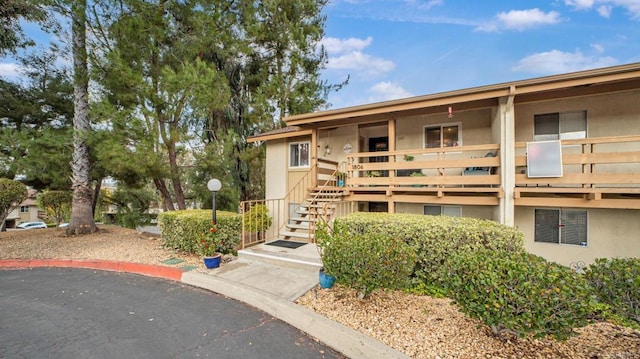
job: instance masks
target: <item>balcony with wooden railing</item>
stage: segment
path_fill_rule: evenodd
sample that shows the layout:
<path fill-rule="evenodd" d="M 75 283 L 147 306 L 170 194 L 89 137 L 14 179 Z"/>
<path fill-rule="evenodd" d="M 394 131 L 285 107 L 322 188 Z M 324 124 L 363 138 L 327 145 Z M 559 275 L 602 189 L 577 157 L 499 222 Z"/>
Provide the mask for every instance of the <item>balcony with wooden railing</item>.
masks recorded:
<path fill-rule="evenodd" d="M 527 176 L 526 142 L 516 143 L 515 162 L 516 167 L 514 197 L 516 206 L 546 206 L 596 208 L 619 208 L 640 209 L 640 136 L 614 136 L 593 138 L 562 140 L 562 176 L 551 178 L 532 178 Z"/>
<path fill-rule="evenodd" d="M 439 148 L 357 153 L 347 156 L 347 186 L 350 193 L 349 199 L 363 201 L 386 201 L 389 196 L 393 196 L 396 202 L 423 202 L 430 199 L 448 197 L 448 203 L 484 205 L 496 205 L 503 194 L 500 176 L 500 144 L 495 144 Z"/>

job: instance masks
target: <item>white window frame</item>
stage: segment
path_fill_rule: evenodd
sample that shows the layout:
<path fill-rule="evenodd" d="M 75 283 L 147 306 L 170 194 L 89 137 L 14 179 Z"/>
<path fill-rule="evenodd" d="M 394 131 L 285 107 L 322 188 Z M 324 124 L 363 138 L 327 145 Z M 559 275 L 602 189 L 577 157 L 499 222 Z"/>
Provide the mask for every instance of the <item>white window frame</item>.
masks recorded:
<path fill-rule="evenodd" d="M 311 145 L 310 141 L 301 141 L 297 142 L 293 142 L 289 143 L 288 148 L 288 164 L 290 169 L 295 169 L 308 168 L 310 167 L 311 153 Z M 293 158 L 292 157 L 292 146 L 298 146 L 303 145 L 306 144 L 308 148 L 306 162 L 308 163 L 305 165 L 293 165 L 292 162 Z M 301 159 L 303 158 L 298 158 L 298 163 L 302 163 Z"/>
<path fill-rule="evenodd" d="M 557 245 L 565 245 L 572 246 L 587 247 L 589 243 L 589 211 L 582 209 L 553 208 L 534 208 L 534 243 L 541 243 Z M 542 241 L 544 240 L 537 240 L 538 225 L 536 215 L 536 211 L 554 211 L 558 212 L 558 217 L 557 232 L 558 242 Z M 585 241 L 583 241 L 579 244 L 575 243 L 568 243 L 563 240 L 563 233 L 567 222 L 563 222 L 564 214 L 575 213 L 580 212 L 585 214 L 585 222 L 583 230 L 584 231 Z"/>
<path fill-rule="evenodd" d="M 423 126 L 423 132 L 422 130 L 423 138 L 423 149 L 434 148 L 440 148 L 457 147 L 462 146 L 462 122 L 453 122 L 449 123 L 432 124 Z M 458 128 L 458 141 L 452 146 L 443 146 L 443 139 L 444 139 L 443 135 L 445 127 L 452 127 L 455 126 Z M 439 126 L 441 131 L 440 140 L 440 147 L 427 147 L 427 136 L 426 131 L 431 128 L 435 128 Z"/>
<path fill-rule="evenodd" d="M 30 206 L 20 206 L 20 213 L 28 213 L 30 212 L 29 207 Z"/>
<path fill-rule="evenodd" d="M 533 140 L 536 141 L 562 140 L 569 139 L 577 139 L 588 138 L 588 114 L 586 110 L 580 110 L 574 111 L 555 112 L 536 114 L 534 115 L 533 128 L 534 126 L 533 136 Z M 558 125 L 557 132 L 554 137 L 554 134 L 536 135 L 536 116 L 552 116 L 555 115 L 558 117 Z M 568 117 L 575 114 L 583 114 L 584 124 L 584 135 L 572 135 L 573 132 L 563 131 L 563 122 L 569 121 Z M 583 131 L 579 131 L 580 133 Z"/>
<path fill-rule="evenodd" d="M 429 207 L 435 208 L 439 207 L 440 209 L 440 214 L 438 215 L 442 216 L 446 215 L 445 212 L 446 209 L 451 210 L 455 209 L 456 211 L 457 209 L 457 214 L 453 216 L 449 215 L 447 216 L 456 217 L 461 217 L 462 215 L 462 207 L 460 206 L 453 206 L 433 205 L 424 205 L 423 208 L 423 214 L 427 215 L 425 212 L 426 208 Z"/>

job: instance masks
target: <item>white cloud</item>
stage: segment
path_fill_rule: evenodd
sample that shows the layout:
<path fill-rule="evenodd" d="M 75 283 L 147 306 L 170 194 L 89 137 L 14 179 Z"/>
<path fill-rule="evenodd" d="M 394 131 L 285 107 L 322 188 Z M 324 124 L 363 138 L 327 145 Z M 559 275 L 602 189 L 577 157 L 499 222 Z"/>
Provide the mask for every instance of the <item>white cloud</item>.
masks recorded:
<path fill-rule="evenodd" d="M 19 75 L 20 67 L 18 64 L 12 63 L 0 63 L 0 75 L 1 77 L 12 78 L 17 78 Z"/>
<path fill-rule="evenodd" d="M 391 100 L 410 97 L 414 95 L 408 91 L 398 84 L 393 83 L 389 82 L 381 82 L 374 85 L 370 88 L 370 92 L 374 94 L 369 98 L 369 102 L 378 102 Z"/>
<path fill-rule="evenodd" d="M 577 9 L 587 9 L 592 7 L 595 2 L 595 0 L 565 0 L 565 4 L 575 7 Z"/>
<path fill-rule="evenodd" d="M 605 18 L 610 18 L 612 10 L 612 6 L 604 5 L 601 6 L 597 8 L 597 13 L 598 11 L 599 15 Z"/>
<path fill-rule="evenodd" d="M 563 52 L 555 49 L 550 51 L 533 54 L 526 57 L 520 60 L 517 65 L 511 69 L 515 71 L 529 73 L 548 74 L 563 73 L 603 67 L 612 66 L 618 62 L 615 58 L 606 56 L 600 57 L 586 56 L 578 50 L 574 52 Z"/>
<path fill-rule="evenodd" d="M 636 0 L 564 0 L 565 4 L 577 10 L 589 10 L 596 6 L 596 10 L 602 17 L 609 18 L 614 7 L 620 7 L 626 9 L 632 19 L 640 20 L 640 1 Z"/>
<path fill-rule="evenodd" d="M 350 53 L 342 55 L 338 57 L 328 59 L 327 69 L 356 70 L 372 74 L 376 74 L 385 73 L 391 71 L 395 68 L 395 64 L 392 61 L 374 57 L 363 53 L 359 51 L 355 51 Z"/>
<path fill-rule="evenodd" d="M 362 51 L 373 42 L 372 38 L 360 39 L 356 38 L 340 39 L 327 37 L 322 42 L 329 55 L 326 68 L 330 70 L 351 70 L 372 75 L 386 73 L 395 69 L 395 65 L 393 61 L 388 60 L 370 55 Z"/>
<path fill-rule="evenodd" d="M 372 37 L 367 37 L 366 39 L 352 38 L 344 39 L 340 39 L 332 37 L 326 37 L 322 39 L 321 43 L 329 54 L 342 53 L 357 50 L 361 50 L 369 46 L 372 42 Z"/>
<path fill-rule="evenodd" d="M 516 30 L 520 31 L 539 26 L 555 24 L 560 22 L 560 14 L 554 10 L 546 13 L 536 8 L 532 9 L 522 10 L 512 10 L 508 12 L 497 13 L 495 21 L 481 25 L 476 28 L 477 31 L 491 32 L 500 30 L 501 29 Z"/>
<path fill-rule="evenodd" d="M 602 45 L 598 44 L 591 44 L 591 47 L 598 53 L 603 53 L 605 49 L 604 48 Z"/>

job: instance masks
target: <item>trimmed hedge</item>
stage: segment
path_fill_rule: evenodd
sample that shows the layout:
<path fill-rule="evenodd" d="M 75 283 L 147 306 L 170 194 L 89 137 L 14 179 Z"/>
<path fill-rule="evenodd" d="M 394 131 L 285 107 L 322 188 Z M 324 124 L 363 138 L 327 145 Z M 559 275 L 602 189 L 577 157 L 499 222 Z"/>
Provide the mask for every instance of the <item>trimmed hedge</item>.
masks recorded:
<path fill-rule="evenodd" d="M 336 219 L 336 223 L 343 223 L 350 234 L 363 236 L 380 235 L 400 239 L 412 246 L 417 256 L 416 265 L 413 274 L 413 278 L 416 284 L 421 283 L 428 285 L 437 284 L 437 272 L 451 255 L 467 251 L 471 252 L 481 249 L 501 250 L 511 252 L 524 252 L 524 237 L 523 233 L 512 227 L 499 224 L 493 221 L 470 218 L 439 216 L 431 216 L 407 214 L 371 213 L 355 213 L 345 217 Z"/>
<path fill-rule="evenodd" d="M 179 211 L 162 212 L 158 216 L 158 224 L 166 247 L 183 251 L 190 253 L 197 253 L 197 248 L 196 243 L 204 234 L 208 232 L 211 226 L 211 210 L 183 210 Z M 223 244 L 221 251 L 224 253 L 231 253 L 236 251 L 240 243 L 242 220 L 241 215 L 236 213 L 221 211 L 217 211 L 216 215 L 218 232 Z"/>
<path fill-rule="evenodd" d="M 612 316 L 614 320 L 622 324 L 636 329 L 640 329 L 640 259 L 636 258 L 623 258 L 607 259 L 599 258 L 585 270 L 585 276 L 598 300 L 602 303 L 608 306 L 606 312 Z"/>
<path fill-rule="evenodd" d="M 572 271 L 568 268 L 528 253 L 511 253 L 503 251 L 480 250 L 474 253 L 466 252 L 454 255 L 447 262 L 447 270 L 440 271 L 441 280 L 449 296 L 458 303 L 462 311 L 485 322 L 497 335 L 505 331 L 523 336 L 527 333 L 532 333 L 536 338 L 548 335 L 560 340 L 564 340 L 573 334 L 573 328 L 581 327 L 587 324 L 587 316 L 595 304 L 591 299 L 590 287 L 583 276 Z"/>
<path fill-rule="evenodd" d="M 384 234 L 364 235 L 352 235 L 347 232 L 343 225 L 337 223 L 332 232 L 322 229 L 316 232 L 317 244 L 321 251 L 323 264 L 325 273 L 335 276 L 338 282 L 349 286 L 359 291 L 359 296 L 363 298 L 378 288 L 405 288 L 415 263 L 415 254 L 412 248 L 402 240 Z"/>

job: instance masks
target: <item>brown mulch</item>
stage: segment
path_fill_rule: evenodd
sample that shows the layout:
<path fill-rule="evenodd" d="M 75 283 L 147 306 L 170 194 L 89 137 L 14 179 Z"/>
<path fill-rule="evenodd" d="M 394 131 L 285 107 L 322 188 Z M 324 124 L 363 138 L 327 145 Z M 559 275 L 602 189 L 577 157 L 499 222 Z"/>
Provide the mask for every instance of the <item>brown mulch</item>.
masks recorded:
<path fill-rule="evenodd" d="M 640 359 L 640 331 L 599 322 L 577 330 L 578 334 L 565 342 L 558 342 L 551 339 L 513 338 L 495 337 L 487 327 L 459 312 L 449 299 L 438 299 L 395 291 L 378 291 L 363 299 L 359 299 L 354 291 L 338 286 L 328 290 L 314 289 L 298 299 L 297 303 L 383 342 L 413 358 L 531 358 Z M 63 229 L 55 228 L 40 230 L 11 231 L 0 233 L 0 259 L 33 259 L 38 258 L 75 259 L 101 259 L 173 266 L 195 265 L 198 271 L 207 272 L 198 256 L 181 253 L 164 248 L 162 240 L 156 236 L 114 226 L 101 226 L 97 233 L 76 237 L 67 237 Z M 171 265 L 162 262 L 172 258 L 181 259 L 182 263 Z"/>

